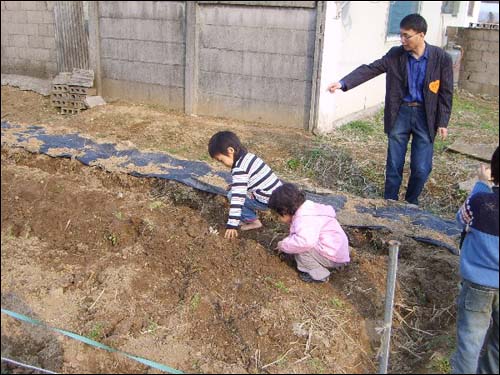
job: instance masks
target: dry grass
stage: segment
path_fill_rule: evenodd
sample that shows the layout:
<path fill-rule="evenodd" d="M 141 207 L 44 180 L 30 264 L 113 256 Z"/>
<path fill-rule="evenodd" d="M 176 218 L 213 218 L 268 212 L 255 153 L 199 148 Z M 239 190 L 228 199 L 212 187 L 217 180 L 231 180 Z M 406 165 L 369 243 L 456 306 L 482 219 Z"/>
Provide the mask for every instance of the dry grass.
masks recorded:
<path fill-rule="evenodd" d="M 452 116 L 449 125 L 449 135 L 447 140 L 443 141 L 436 139 L 434 153 L 433 171 L 420 198 L 421 207 L 430 211 L 448 217 L 453 217 L 457 209 L 466 197 L 468 193 L 459 189 L 458 184 L 474 176 L 479 162 L 464 155 L 454 153 L 447 151 L 447 146 L 459 139 L 465 139 L 469 142 L 473 142 L 489 144 L 498 144 L 499 124 L 499 114 L 498 99 L 486 99 L 458 91 L 455 96 Z M 384 186 L 384 178 L 387 144 L 387 139 L 383 131 L 383 110 L 374 116 L 362 121 L 354 121 L 342 127 L 333 133 L 317 139 L 323 148 L 326 144 L 336 151 L 347 155 L 346 160 L 351 160 L 353 165 L 335 175 L 337 186 L 348 186 L 348 191 L 363 196 L 371 196 L 372 192 L 380 196 Z M 403 199 L 409 175 L 409 152 L 408 152 L 405 166 L 403 182 L 399 198 Z M 321 181 L 321 174 L 314 172 L 315 177 Z M 331 162 L 337 164 L 334 157 Z M 362 195 L 368 191 L 370 194 Z"/>

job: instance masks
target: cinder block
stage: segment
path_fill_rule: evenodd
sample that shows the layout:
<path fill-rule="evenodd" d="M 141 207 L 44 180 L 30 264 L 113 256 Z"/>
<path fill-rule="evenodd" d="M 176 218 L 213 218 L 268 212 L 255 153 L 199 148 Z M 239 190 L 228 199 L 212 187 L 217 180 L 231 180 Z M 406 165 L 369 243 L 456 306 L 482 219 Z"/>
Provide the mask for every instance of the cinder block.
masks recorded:
<path fill-rule="evenodd" d="M 49 50 L 42 48 L 31 48 L 26 51 L 26 57 L 30 59 L 36 61 L 41 61 L 45 62 L 49 60 Z"/>
<path fill-rule="evenodd" d="M 20 47 L 27 47 L 29 43 L 29 37 L 26 35 L 19 35 L 15 34 L 13 35 L 9 35 L 8 38 L 8 44 L 9 46 Z"/>
<path fill-rule="evenodd" d="M 487 40 L 491 42 L 496 42 L 496 48 L 498 49 L 499 36 L 500 32 L 499 30 L 489 30 L 485 38 L 485 40 Z"/>
<path fill-rule="evenodd" d="M 44 13 L 46 12 L 41 11 L 37 11 L 31 10 L 26 12 L 27 14 L 27 19 L 28 19 L 27 23 L 34 24 L 36 24 L 45 23 L 43 22 L 44 18 Z"/>
<path fill-rule="evenodd" d="M 477 40 L 473 40 L 468 46 L 468 50 L 480 51 L 484 51 L 488 49 L 488 46 L 489 42 L 481 40 L 482 41 Z"/>
<path fill-rule="evenodd" d="M 56 47 L 56 42 L 54 37 L 41 37 L 43 38 L 43 42 L 44 48 L 49 49 L 55 49 Z"/>
<path fill-rule="evenodd" d="M 79 86 L 69 86 L 69 90 L 68 90 L 70 94 L 78 94 L 87 95 L 88 93 L 88 88 Z"/>
<path fill-rule="evenodd" d="M 22 34 L 29 35 L 38 35 L 38 24 L 24 24 L 22 27 L 24 31 Z"/>
<path fill-rule="evenodd" d="M 486 62 L 487 63 L 498 63 L 499 59 L 499 51 L 498 49 L 495 51 L 484 51 L 482 54 L 482 61 Z"/>
<path fill-rule="evenodd" d="M 38 35 L 41 36 L 54 37 L 55 33 L 54 32 L 54 25 L 52 24 L 38 24 Z"/>
<path fill-rule="evenodd" d="M 470 76 L 469 80 L 473 82 L 485 84 L 483 83 L 490 83 L 491 81 L 491 73 L 487 72 L 472 72 L 470 75 Z"/>
<path fill-rule="evenodd" d="M 45 48 L 45 45 L 43 37 L 36 36 L 30 35 L 28 38 L 28 46 L 31 48 Z"/>
<path fill-rule="evenodd" d="M 7 10 L 22 10 L 22 4 L 26 2 L 23 1 L 5 1 L 5 6 Z"/>
<path fill-rule="evenodd" d="M 72 108 L 68 108 L 62 107 L 60 113 L 61 114 L 66 115 L 70 115 L 77 114 L 81 112 L 81 109 Z"/>
<path fill-rule="evenodd" d="M 477 61 L 472 64 L 470 63 L 465 65 L 464 68 L 467 72 L 486 72 L 487 70 L 487 63 L 483 61 Z"/>
<path fill-rule="evenodd" d="M 38 11 L 45 10 L 47 9 L 45 1 L 23 1 L 22 8 L 26 10 L 31 10 Z"/>
<path fill-rule="evenodd" d="M 79 101 L 83 101 L 85 99 L 86 95 L 71 93 L 69 93 L 68 96 L 70 100 Z"/>
<path fill-rule="evenodd" d="M 46 10 L 43 14 L 43 23 L 46 24 L 51 24 L 55 22 L 54 16 L 53 12 L 47 11 Z"/>
<path fill-rule="evenodd" d="M 58 94 L 67 93 L 69 92 L 69 86 L 67 85 L 60 85 L 56 84 L 52 86 L 52 90 L 54 94 Z M 62 98 L 60 95 L 59 98 Z"/>
<path fill-rule="evenodd" d="M 3 17 L 2 22 L 12 23 L 19 24 L 23 24 L 28 23 L 27 11 L 19 10 L 11 11 L 5 10 L 2 15 Z"/>

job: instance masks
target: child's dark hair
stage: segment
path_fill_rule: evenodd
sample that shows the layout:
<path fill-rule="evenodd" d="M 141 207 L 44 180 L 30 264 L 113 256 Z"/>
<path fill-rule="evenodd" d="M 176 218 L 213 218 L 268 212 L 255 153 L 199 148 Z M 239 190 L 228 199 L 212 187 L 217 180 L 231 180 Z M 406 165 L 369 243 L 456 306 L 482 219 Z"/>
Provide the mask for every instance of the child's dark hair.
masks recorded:
<path fill-rule="evenodd" d="M 277 212 L 280 216 L 289 215 L 293 216 L 300 207 L 306 200 L 305 193 L 301 191 L 294 185 L 290 183 L 286 183 L 274 190 L 272 194 L 268 203 L 268 207 L 273 210 Z"/>
<path fill-rule="evenodd" d="M 400 28 L 403 29 L 407 30 L 411 29 L 417 31 L 418 33 L 423 32 L 425 35 L 427 31 L 427 24 L 426 20 L 419 14 L 415 13 L 406 16 L 401 20 L 400 24 Z"/>
<path fill-rule="evenodd" d="M 499 170 L 499 148 L 498 146 L 493 154 L 491 161 L 491 177 L 495 185 L 498 185 L 500 181 Z"/>
<path fill-rule="evenodd" d="M 235 151 L 234 157 L 236 162 L 243 154 L 247 152 L 246 148 L 242 145 L 239 139 L 236 134 L 230 131 L 222 131 L 213 135 L 210 140 L 208 146 L 208 152 L 212 158 L 219 154 L 227 155 L 227 148 L 232 147 Z"/>

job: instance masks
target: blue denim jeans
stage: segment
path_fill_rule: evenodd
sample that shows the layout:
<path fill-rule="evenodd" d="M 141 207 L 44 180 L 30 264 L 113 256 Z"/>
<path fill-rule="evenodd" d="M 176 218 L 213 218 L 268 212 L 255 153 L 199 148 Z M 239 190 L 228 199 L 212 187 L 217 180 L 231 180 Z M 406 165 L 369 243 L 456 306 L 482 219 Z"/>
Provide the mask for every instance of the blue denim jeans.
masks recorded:
<path fill-rule="evenodd" d="M 483 374 L 487 373 L 494 374 L 499 372 L 499 290 L 474 284 L 464 279 L 458 299 L 457 322 L 457 348 L 451 359 L 452 373 L 469 374 L 479 373 Z"/>
<path fill-rule="evenodd" d="M 242 207 L 241 221 L 245 223 L 254 222 L 257 218 L 256 210 L 263 211 L 269 210 L 267 205 L 247 196 L 245 200 L 243 208 Z M 231 199 L 231 192 L 229 191 L 227 195 L 229 202 Z"/>
<path fill-rule="evenodd" d="M 405 158 L 409 141 L 410 135 L 412 136 L 411 151 L 410 177 L 405 198 L 409 203 L 418 204 L 418 198 L 432 169 L 433 147 L 433 143 L 428 129 L 425 111 L 423 107 L 410 107 L 402 105 L 400 109 L 394 127 L 388 136 L 388 150 L 387 154 L 385 188 L 384 198 L 389 199 L 398 200 L 400 186 L 402 181 Z"/>

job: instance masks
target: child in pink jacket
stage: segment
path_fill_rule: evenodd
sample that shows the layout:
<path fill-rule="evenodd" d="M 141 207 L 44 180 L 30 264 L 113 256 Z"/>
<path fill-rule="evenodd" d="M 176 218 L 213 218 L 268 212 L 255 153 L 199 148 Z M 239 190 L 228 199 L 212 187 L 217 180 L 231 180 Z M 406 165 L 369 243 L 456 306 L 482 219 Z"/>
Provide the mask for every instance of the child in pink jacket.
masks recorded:
<path fill-rule="evenodd" d="M 348 240 L 347 236 L 336 219 L 336 214 L 333 207 L 313 202 L 305 199 L 305 194 L 297 189 L 293 184 L 288 183 L 279 187 L 272 193 L 268 206 L 279 214 L 281 221 L 290 224 L 290 235 L 278 243 L 278 250 L 290 254 L 294 254 L 301 279 L 307 282 L 327 282 L 332 270 L 341 269 L 350 262 Z"/>

